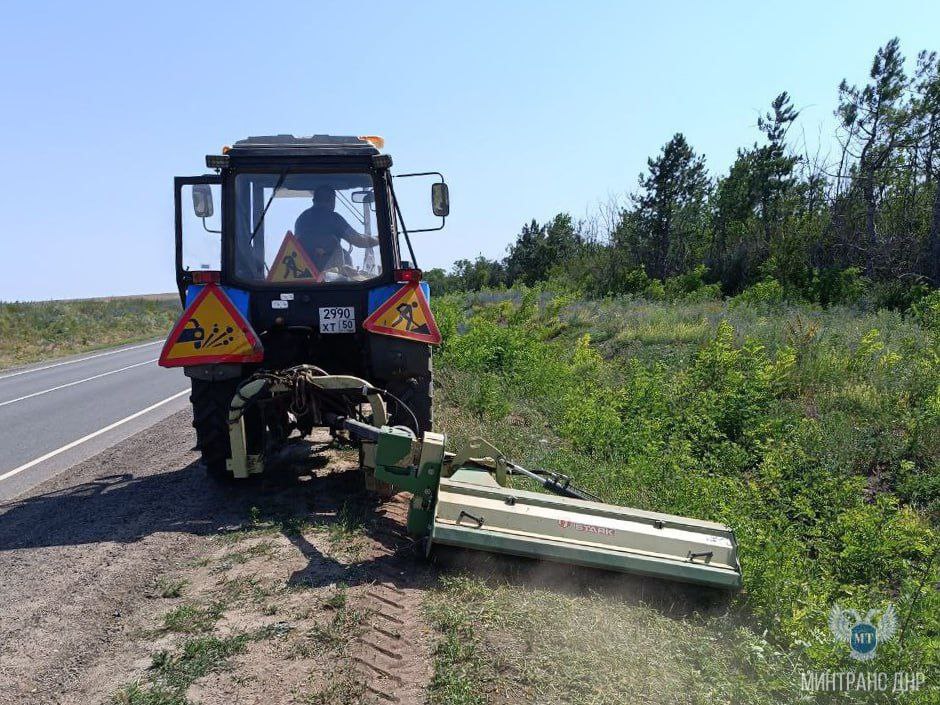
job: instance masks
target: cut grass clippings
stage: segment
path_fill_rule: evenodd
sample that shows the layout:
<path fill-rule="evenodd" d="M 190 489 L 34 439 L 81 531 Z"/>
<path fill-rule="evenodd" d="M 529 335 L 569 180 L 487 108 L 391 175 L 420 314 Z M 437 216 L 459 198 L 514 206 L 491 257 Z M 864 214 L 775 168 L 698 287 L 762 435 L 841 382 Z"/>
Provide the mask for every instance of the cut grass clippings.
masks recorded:
<path fill-rule="evenodd" d="M 425 606 L 430 623 L 442 634 L 435 651 L 436 666 L 429 699 L 433 705 L 483 705 L 487 702 L 600 704 L 637 702 L 667 705 L 726 703 L 764 704 L 798 701 L 798 682 L 791 679 L 793 666 L 747 629 L 732 626 L 721 613 L 707 616 L 692 614 L 679 618 L 649 604 L 514 585 L 485 583 L 478 577 L 453 576 L 444 578 Z"/>

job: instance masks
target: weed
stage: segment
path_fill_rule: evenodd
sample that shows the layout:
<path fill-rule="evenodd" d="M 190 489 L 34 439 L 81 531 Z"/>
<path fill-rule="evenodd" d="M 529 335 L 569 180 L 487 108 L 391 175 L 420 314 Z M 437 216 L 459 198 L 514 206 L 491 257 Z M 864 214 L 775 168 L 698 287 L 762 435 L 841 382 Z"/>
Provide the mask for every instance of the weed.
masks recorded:
<path fill-rule="evenodd" d="M 157 594 L 162 598 L 177 598 L 181 596 L 188 583 L 185 579 L 177 578 L 162 577 L 156 582 Z"/>
<path fill-rule="evenodd" d="M 165 650 L 155 653 L 152 658 L 148 683 L 136 682 L 123 687 L 112 696 L 113 705 L 190 705 L 185 695 L 186 691 L 193 682 L 211 672 L 230 669 L 230 658 L 244 651 L 251 636 L 242 634 L 222 638 L 214 636 L 201 636 L 189 639 L 184 642 L 179 652 L 173 654 Z"/>
<path fill-rule="evenodd" d="M 282 637 L 290 633 L 294 628 L 285 622 L 277 622 L 277 623 L 266 625 L 255 630 L 251 635 L 251 639 L 257 641 L 265 640 Z"/>
<path fill-rule="evenodd" d="M 332 651 L 339 652 L 343 651 L 348 643 L 362 632 L 362 626 L 368 613 L 362 610 L 354 610 L 345 605 L 334 610 L 331 620 L 327 624 L 316 624 L 309 632 L 309 638 L 318 646 L 321 651 Z"/>
<path fill-rule="evenodd" d="M 345 585 L 341 584 L 337 586 L 337 590 L 324 600 L 323 604 L 325 608 L 335 610 L 345 607 L 347 603 L 347 594 L 345 589 Z"/>
<path fill-rule="evenodd" d="M 134 683 L 126 686 L 114 694 L 111 699 L 112 705 L 189 705 L 190 701 L 180 691 L 157 686 L 148 686 L 138 683 Z"/>
<path fill-rule="evenodd" d="M 365 691 L 364 683 L 355 671 L 349 666 L 335 668 L 326 680 L 326 685 L 317 689 L 312 692 L 301 695 L 298 701 L 304 705 L 347 705 L 351 703 L 359 702 Z"/>
<path fill-rule="evenodd" d="M 222 537 L 229 541 L 236 542 L 253 537 L 280 534 L 288 536 L 301 534 L 311 523 L 304 517 L 284 508 L 252 506 L 249 510 L 247 524 L 243 527 L 226 533 Z"/>
<path fill-rule="evenodd" d="M 223 613 L 224 605 L 220 602 L 216 602 L 209 605 L 203 606 L 192 603 L 183 604 L 166 613 L 163 622 L 163 628 L 167 631 L 190 634 L 210 631 Z"/>
<path fill-rule="evenodd" d="M 213 573 L 220 573 L 229 570 L 235 566 L 244 564 L 253 559 L 261 557 L 268 558 L 275 556 L 277 553 L 277 547 L 272 541 L 261 541 L 242 549 L 229 552 L 222 556 L 218 563 L 212 570 Z"/>
<path fill-rule="evenodd" d="M 793 664 L 775 654 L 768 644 L 718 617 L 703 616 L 677 621 L 661 606 L 610 600 L 591 595 L 577 596 L 507 585 L 488 585 L 476 578 L 447 577 L 425 606 L 430 622 L 441 635 L 435 650 L 435 673 L 430 688 L 430 702 L 442 705 L 478 705 L 501 693 L 512 693 L 514 702 L 611 702 L 684 703 L 721 702 L 776 703 L 776 696 L 768 691 L 770 683 L 789 683 L 784 692 L 796 701 L 800 679 L 793 677 Z"/>
<path fill-rule="evenodd" d="M 225 670 L 230 667 L 230 658 L 245 650 L 250 639 L 248 635 L 241 634 L 225 637 L 220 637 L 209 635 L 192 638 L 184 642 L 179 653 L 171 654 L 164 650 L 154 655 L 151 666 L 151 670 L 157 685 L 182 691 L 198 679 L 210 672 Z"/>
<path fill-rule="evenodd" d="M 280 531 L 286 536 L 294 536 L 301 535 L 310 525 L 309 521 L 299 516 L 293 515 L 280 517 L 279 526 Z"/>
<path fill-rule="evenodd" d="M 238 577 L 224 580 L 220 583 L 222 595 L 225 601 L 246 600 L 257 604 L 262 603 L 274 593 L 274 589 L 264 584 L 255 575 Z"/>
<path fill-rule="evenodd" d="M 344 502 L 338 512 L 335 520 L 326 525 L 326 535 L 327 541 L 333 550 L 354 557 L 360 553 L 366 542 L 365 537 L 365 515 L 363 509 L 355 504 Z"/>

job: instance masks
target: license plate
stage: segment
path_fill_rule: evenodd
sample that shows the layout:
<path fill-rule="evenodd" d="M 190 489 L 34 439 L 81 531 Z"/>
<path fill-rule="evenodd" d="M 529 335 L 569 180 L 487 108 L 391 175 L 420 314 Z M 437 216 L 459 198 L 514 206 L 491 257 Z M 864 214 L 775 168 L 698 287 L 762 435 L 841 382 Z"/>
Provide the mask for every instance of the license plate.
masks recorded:
<path fill-rule="evenodd" d="M 355 309 L 351 306 L 344 307 L 319 307 L 320 333 L 325 334 L 355 333 L 356 329 L 355 314 Z"/>

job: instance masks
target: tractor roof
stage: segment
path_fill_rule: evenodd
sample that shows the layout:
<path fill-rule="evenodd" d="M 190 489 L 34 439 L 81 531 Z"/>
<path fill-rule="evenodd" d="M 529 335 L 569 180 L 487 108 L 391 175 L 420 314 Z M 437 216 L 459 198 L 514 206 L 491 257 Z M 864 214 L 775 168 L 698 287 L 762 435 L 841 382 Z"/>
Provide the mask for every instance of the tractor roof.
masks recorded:
<path fill-rule="evenodd" d="M 276 135 L 272 136 L 254 136 L 238 141 L 231 147 L 229 154 L 235 157 L 246 156 L 366 156 L 379 154 L 379 150 L 364 137 L 346 136 L 315 135 L 308 137 L 296 137 L 292 135 Z"/>

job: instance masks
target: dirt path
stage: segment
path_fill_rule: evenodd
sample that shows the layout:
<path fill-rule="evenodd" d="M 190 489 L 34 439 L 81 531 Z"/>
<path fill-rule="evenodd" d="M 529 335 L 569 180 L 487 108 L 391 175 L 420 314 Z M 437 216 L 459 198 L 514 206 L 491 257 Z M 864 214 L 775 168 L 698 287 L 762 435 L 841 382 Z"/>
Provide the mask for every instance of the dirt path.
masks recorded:
<path fill-rule="evenodd" d="M 210 483 L 196 466 L 188 414 L 184 411 L 56 477 L 17 500 L 0 505 L 0 685 L 4 703 L 180 703 L 239 703 L 422 702 L 430 674 L 429 633 L 420 613 L 423 594 L 436 577 L 415 558 L 401 524 L 406 504 L 401 497 L 380 505 L 359 492 L 354 453 L 327 451 L 246 487 L 227 488 Z"/>

